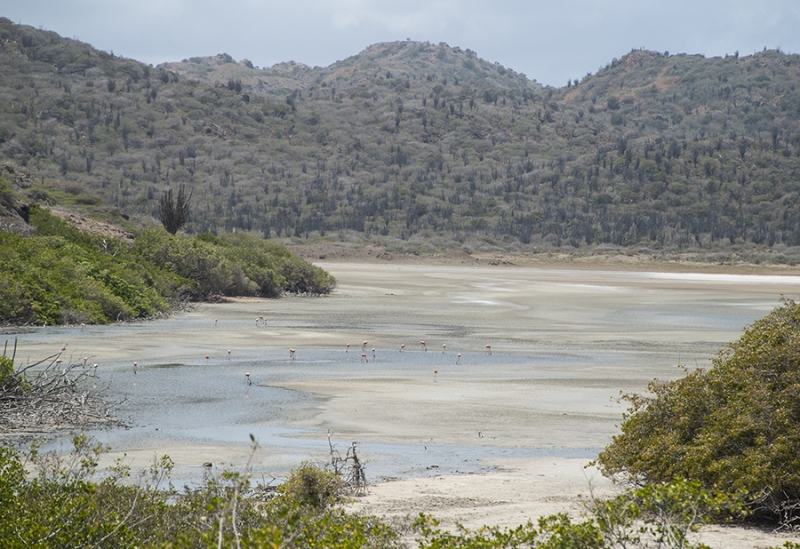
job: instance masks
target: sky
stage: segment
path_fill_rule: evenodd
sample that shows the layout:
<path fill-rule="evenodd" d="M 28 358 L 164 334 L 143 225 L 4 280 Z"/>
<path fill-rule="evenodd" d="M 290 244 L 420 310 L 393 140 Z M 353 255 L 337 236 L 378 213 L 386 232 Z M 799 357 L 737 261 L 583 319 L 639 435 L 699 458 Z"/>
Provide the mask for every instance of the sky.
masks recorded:
<path fill-rule="evenodd" d="M 489 62 L 497 62 L 543 84 L 560 87 L 597 70 L 634 49 L 719 56 L 730 54 L 750 55 L 765 48 L 800 54 L 800 0 L 336 0 L 0 0 L 0 16 L 91 44 L 98 49 L 152 64 L 226 53 L 238 61 L 246 58 L 259 68 L 290 60 L 313 66 L 325 66 L 356 54 L 374 43 L 409 39 L 470 49 Z"/>

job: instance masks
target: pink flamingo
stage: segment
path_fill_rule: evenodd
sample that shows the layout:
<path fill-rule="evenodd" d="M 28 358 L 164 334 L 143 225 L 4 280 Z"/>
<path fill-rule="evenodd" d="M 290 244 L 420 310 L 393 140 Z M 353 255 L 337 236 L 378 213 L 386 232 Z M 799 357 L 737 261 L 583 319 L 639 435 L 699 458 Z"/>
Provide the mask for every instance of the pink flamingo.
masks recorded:
<path fill-rule="evenodd" d="M 433 371 L 434 375 L 434 381 L 436 381 L 438 372 L 438 369 L 434 369 Z"/>
<path fill-rule="evenodd" d="M 215 324 L 215 328 L 217 326 L 218 322 L 218 318 L 215 318 L 214 320 Z"/>
<path fill-rule="evenodd" d="M 293 362 L 295 359 L 295 351 L 294 347 L 289 349 L 290 358 Z"/>
<path fill-rule="evenodd" d="M 373 348 L 372 349 L 373 362 L 376 362 L 376 350 L 377 349 Z"/>
<path fill-rule="evenodd" d="M 86 367 L 86 362 L 87 364 L 88 357 L 84 356 L 83 359 L 83 366 Z"/>
<path fill-rule="evenodd" d="M 366 350 L 366 347 L 368 343 L 368 341 L 363 341 L 362 346 L 362 351 Z"/>
<path fill-rule="evenodd" d="M 446 344 L 442 344 L 442 352 L 443 354 L 446 350 Z"/>
<path fill-rule="evenodd" d="M 80 325 L 81 331 L 83 331 L 85 327 L 85 323 L 81 323 Z"/>
<path fill-rule="evenodd" d="M 405 347 L 405 344 L 401 344 L 399 350 L 401 353 Z"/>
<path fill-rule="evenodd" d="M 456 364 L 460 364 L 459 363 L 461 357 L 461 353 L 458 353 L 457 356 Z"/>
<path fill-rule="evenodd" d="M 486 353 L 487 355 L 491 355 L 492 354 L 492 350 L 491 345 L 487 345 L 489 344 L 485 345 Z"/>
<path fill-rule="evenodd" d="M 348 343 L 346 343 L 346 353 L 350 351 L 349 350 L 350 344 Z"/>
<path fill-rule="evenodd" d="M 427 347 L 425 341 L 421 341 L 419 342 L 421 346 L 424 351 L 427 351 Z"/>
<path fill-rule="evenodd" d="M 210 359 L 208 358 L 210 358 L 208 354 L 206 356 L 205 354 L 205 359 L 208 360 Z"/>
<path fill-rule="evenodd" d="M 245 378 L 247 385 L 252 385 L 252 382 L 250 377 L 250 373 L 248 372 L 249 373 L 245 373 Z"/>
<path fill-rule="evenodd" d="M 361 353 L 360 355 L 362 362 L 366 363 L 367 361 L 367 357 L 366 353 Z"/>
<path fill-rule="evenodd" d="M 133 372 L 136 376 L 137 372 L 138 362 L 134 362 L 133 365 Z"/>
<path fill-rule="evenodd" d="M 230 361 L 231 356 L 231 352 L 230 348 L 227 352 L 227 360 Z"/>

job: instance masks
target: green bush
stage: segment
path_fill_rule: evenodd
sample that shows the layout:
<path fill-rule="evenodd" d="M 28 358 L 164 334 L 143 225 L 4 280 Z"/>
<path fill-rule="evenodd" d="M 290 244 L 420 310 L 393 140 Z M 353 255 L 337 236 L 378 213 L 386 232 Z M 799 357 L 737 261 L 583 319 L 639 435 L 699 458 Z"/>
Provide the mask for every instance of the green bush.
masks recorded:
<path fill-rule="evenodd" d="M 588 515 L 582 522 L 573 522 L 565 513 L 541 517 L 535 526 L 532 522 L 510 529 L 484 527 L 474 532 L 461 527 L 454 533 L 439 529 L 437 520 L 421 514 L 414 525 L 420 536 L 419 549 L 514 549 L 519 548 L 542 549 L 600 549 L 621 548 L 707 549 L 705 545 L 691 543 L 689 535 L 718 517 L 742 509 L 740 498 L 703 489 L 700 483 L 678 479 L 669 483 L 651 485 L 624 493 L 610 500 L 592 500 L 586 503 Z"/>
<path fill-rule="evenodd" d="M 349 514 L 337 506 L 340 481 L 330 472 L 304 463 L 279 488 L 280 496 L 270 498 L 264 486 L 251 487 L 249 474 L 226 471 L 216 476 L 209 473 L 203 486 L 176 491 L 169 481 L 173 462 L 166 456 L 154 461 L 147 475 L 132 483 L 130 470 L 118 462 L 98 476 L 98 457 L 107 449 L 82 435 L 74 438 L 74 449 L 70 454 L 39 453 L 37 448 L 24 452 L 0 446 L 0 536 L 4 548 L 141 547 L 180 549 L 198 548 L 301 549 L 391 549 L 405 547 L 399 533 L 375 517 Z M 628 491 L 610 500 L 587 500 L 585 517 L 579 523 L 560 513 L 513 528 L 483 527 L 473 531 L 459 526 L 455 531 L 442 530 L 433 517 L 420 515 L 413 525 L 419 549 L 596 549 L 627 548 L 706 549 L 704 545 L 690 543 L 690 535 L 705 523 L 742 510 L 742 499 L 703 488 L 700 482 L 679 480 Z"/>
<path fill-rule="evenodd" d="M 335 278 L 323 270 L 294 255 L 284 246 L 251 235 L 241 234 L 226 234 L 219 237 L 218 241 L 228 259 L 240 265 L 248 277 L 258 285 L 260 295 L 267 297 L 278 295 L 282 291 L 297 293 L 328 294 L 335 286 Z"/>
<path fill-rule="evenodd" d="M 626 395 L 632 405 L 621 426 L 621 432 L 597 458 L 605 475 L 618 475 L 638 483 L 664 482 L 678 476 L 701 482 L 704 486 L 730 494 L 745 493 L 751 509 L 758 514 L 785 522 L 797 521 L 800 502 L 800 304 L 785 299 L 782 305 L 749 327 L 741 338 L 715 358 L 710 370 L 697 370 L 676 381 L 651 383 L 649 387 L 652 396 Z"/>
<path fill-rule="evenodd" d="M 6 177 L 0 176 L 0 209 L 12 208 L 15 202 L 14 195 L 11 184 Z"/>
<path fill-rule="evenodd" d="M 106 323 L 110 321 L 150 317 L 169 309 L 166 299 L 172 296 L 165 290 L 172 275 L 166 272 L 156 273 L 151 269 L 148 278 L 142 277 L 138 260 L 129 254 L 124 244 L 84 233 L 35 205 L 30 210 L 35 236 L 29 238 L 0 231 L 0 262 L 6 267 L 0 277 L 0 322 L 19 324 Z M 160 288 L 154 287 L 153 278 L 161 279 Z M 109 254 L 109 249 L 118 250 Z"/>
<path fill-rule="evenodd" d="M 23 386 L 21 380 L 15 373 L 14 366 L 14 362 L 10 357 L 4 356 L 0 356 L 0 392 L 14 392 L 18 390 Z"/>
<path fill-rule="evenodd" d="M 84 436 L 74 438 L 74 450 L 68 455 L 41 454 L 35 449 L 26 453 L 0 446 L 0 538 L 5 549 L 37 548 L 42 549 L 84 547 L 122 548 L 127 547 L 191 548 L 244 547 L 254 549 L 271 549 L 277 547 L 319 549 L 333 547 L 348 549 L 398 547 L 398 535 L 374 517 L 353 516 L 331 507 L 328 499 L 323 507 L 300 504 L 291 496 L 266 499 L 243 496 L 250 488 L 248 475 L 228 471 L 216 476 L 210 475 L 203 486 L 178 492 L 168 483 L 173 463 L 166 456 L 153 462 L 149 476 L 131 484 L 129 469 L 117 463 L 97 478 L 97 463 L 100 454 L 107 450 Z"/>
<path fill-rule="evenodd" d="M 342 500 L 341 495 L 343 487 L 342 480 L 332 472 L 318 467 L 305 461 L 298 469 L 294 470 L 290 476 L 279 488 L 280 492 L 288 499 L 302 506 L 306 506 L 321 511 Z"/>
<path fill-rule="evenodd" d="M 285 292 L 329 293 L 335 285 L 333 277 L 292 254 L 287 248 L 249 235 L 225 235 L 221 237 L 205 234 L 193 239 L 173 236 L 160 229 L 150 229 L 140 234 L 131 250 L 126 243 L 82 232 L 34 204 L 30 210 L 31 223 L 35 229 L 34 237 L 24 237 L 0 231 L 0 261 L 5 267 L 0 274 L 0 323 L 24 324 L 105 323 L 113 321 L 153 317 L 169 310 L 169 303 L 187 298 L 204 299 L 214 295 L 275 297 Z"/>
<path fill-rule="evenodd" d="M 140 259 L 151 263 L 190 282 L 191 290 L 196 298 L 205 298 L 212 295 L 230 295 L 234 280 L 233 271 L 234 267 L 225 260 L 214 245 L 200 239 L 188 239 L 172 235 L 161 229 L 150 229 L 140 234 L 131 252 Z"/>
<path fill-rule="evenodd" d="M 143 541 L 157 533 L 153 528 L 153 518 L 168 510 L 164 496 L 155 492 L 137 494 L 136 489 L 119 483 L 125 472 L 119 469 L 102 482 L 94 482 L 89 479 L 95 468 L 97 455 L 103 450 L 99 447 L 90 445 L 85 437 L 76 437 L 74 454 L 64 459 L 57 459 L 52 455 L 41 455 L 36 452 L 24 455 L 13 449 L 0 447 L 0 537 L 7 548 L 25 547 L 48 548 L 91 546 L 121 547 L 134 544 L 138 538 Z M 36 470 L 34 476 L 29 478 L 30 469 Z"/>
<path fill-rule="evenodd" d="M 203 298 L 213 295 L 274 297 L 283 292 L 329 293 L 335 285 L 335 279 L 324 271 L 293 255 L 286 247 L 247 234 L 226 234 L 219 237 L 204 233 L 193 239 L 170 235 L 161 229 L 149 229 L 138 237 L 132 252 L 139 257 L 181 277 L 195 282 L 193 289 L 196 297 Z"/>

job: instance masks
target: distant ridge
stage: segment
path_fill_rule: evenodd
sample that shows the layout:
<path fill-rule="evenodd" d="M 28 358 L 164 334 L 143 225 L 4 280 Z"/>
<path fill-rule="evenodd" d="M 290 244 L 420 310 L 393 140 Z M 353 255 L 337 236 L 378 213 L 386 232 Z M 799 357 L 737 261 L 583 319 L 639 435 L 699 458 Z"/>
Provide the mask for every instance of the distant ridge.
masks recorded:
<path fill-rule="evenodd" d="M 635 50 L 563 88 L 544 87 L 509 68 L 482 60 L 469 49 L 410 41 L 379 43 L 327 67 L 310 67 L 290 61 L 261 69 L 225 54 L 152 67 L 102 52 L 84 44 L 2 19 L 0 29 L 0 160 L 30 173 L 38 183 L 22 190 L 27 199 L 102 213 L 110 208 L 130 216 L 153 218 L 161 192 L 180 183 L 193 189 L 193 215 L 186 227 L 189 233 L 247 231 L 270 237 L 373 241 L 402 250 L 429 252 L 450 248 L 520 251 L 620 247 L 660 250 L 695 250 L 714 255 L 753 249 L 769 251 L 777 261 L 795 262 L 800 239 L 800 57 L 769 49 L 753 55 L 718 58 Z"/>

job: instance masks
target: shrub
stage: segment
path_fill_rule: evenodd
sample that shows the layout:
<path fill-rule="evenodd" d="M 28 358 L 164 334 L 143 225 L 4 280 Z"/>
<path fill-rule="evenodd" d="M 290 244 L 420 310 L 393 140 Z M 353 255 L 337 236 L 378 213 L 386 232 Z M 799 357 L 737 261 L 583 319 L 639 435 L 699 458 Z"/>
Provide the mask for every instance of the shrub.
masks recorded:
<path fill-rule="evenodd" d="M 26 237 L 0 232 L 0 262 L 6 267 L 0 277 L 0 322 L 57 324 L 86 322 L 105 323 L 112 320 L 148 317 L 169 310 L 165 298 L 171 275 L 164 272 L 158 273 L 142 265 L 128 253 L 124 244 L 103 239 L 80 231 L 35 205 L 31 209 L 31 219 L 36 231 L 35 237 Z M 107 253 L 107 249 L 116 249 L 117 253 Z"/>
<path fill-rule="evenodd" d="M 279 489 L 282 494 L 290 500 L 302 506 L 309 507 L 321 512 L 341 500 L 341 494 L 343 487 L 342 480 L 332 472 L 316 466 L 305 461 L 299 468 L 293 471 L 287 481 L 280 485 Z"/>
<path fill-rule="evenodd" d="M 709 370 L 697 370 L 676 381 L 655 381 L 648 386 L 652 396 L 625 395 L 631 406 L 621 426 L 621 431 L 599 456 L 597 461 L 606 475 L 618 475 L 637 483 L 665 482 L 676 476 L 688 478 L 731 495 L 743 492 L 751 509 L 758 514 L 785 522 L 798 521 L 800 502 L 800 304 L 785 299 L 782 305 L 749 327 L 742 337 L 717 356 Z"/>
<path fill-rule="evenodd" d="M 141 258 L 186 279 L 194 281 L 194 294 L 201 298 L 213 295 L 231 295 L 275 297 L 283 291 L 302 293 L 329 293 L 335 285 L 335 279 L 324 271 L 293 255 L 286 247 L 247 234 L 226 234 L 219 237 L 204 233 L 193 239 L 177 237 L 157 229 L 150 229 L 138 237 L 133 252 Z"/>
<path fill-rule="evenodd" d="M 329 476 L 322 471 L 305 468 L 293 478 L 316 479 L 324 506 L 300 504 L 294 496 L 266 499 L 243 496 L 249 487 L 248 475 L 229 471 L 209 476 L 203 486 L 178 492 L 168 484 L 173 462 L 166 456 L 154 461 L 149 475 L 132 484 L 129 469 L 118 462 L 97 478 L 98 455 L 107 450 L 81 434 L 74 439 L 74 449 L 70 454 L 40 453 L 36 448 L 26 452 L 0 446 L 0 536 L 3 548 L 100 547 L 218 548 L 247 547 L 253 549 L 284 547 L 315 549 L 334 547 L 349 549 L 399 547 L 397 534 L 374 517 L 355 516 L 331 507 L 332 499 L 326 499 Z M 312 493 L 292 489 L 290 493 L 300 497 Z"/>
<path fill-rule="evenodd" d="M 34 238 L 20 238 L 4 237 L 1 253 L 21 261 L 9 264 L 14 283 L 0 285 L 15 290 L 30 307 L 18 311 L 15 317 L 5 317 L 10 319 L 57 324 L 70 321 L 81 321 L 103 323 L 113 320 L 149 317 L 169 309 L 161 292 L 154 288 L 153 278 L 169 279 L 169 273 L 153 273 L 151 268 L 149 277 L 142 277 L 143 267 L 128 252 L 126 245 L 84 233 L 35 206 L 30 212 L 36 231 Z M 116 249 L 117 253 L 108 253 L 107 249 Z M 166 281 L 162 280 L 160 286 L 167 287 Z"/>
<path fill-rule="evenodd" d="M 0 262 L 5 268 L 0 274 L 0 322 L 20 324 L 106 323 L 112 321 L 152 317 L 169 309 L 168 302 L 186 298 L 203 299 L 213 295 L 275 297 L 286 291 L 318 294 L 331 292 L 336 280 L 324 271 L 295 256 L 286 247 L 249 235 L 225 235 L 219 238 L 206 233 L 193 239 L 174 236 L 161 229 L 145 230 L 130 250 L 126 243 L 85 233 L 34 204 L 30 211 L 31 224 L 36 228 L 34 237 L 25 237 L 0 231 Z"/>
<path fill-rule="evenodd" d="M 600 549 L 621 548 L 707 549 L 705 545 L 691 543 L 689 535 L 722 514 L 741 509 L 741 499 L 703 489 L 700 483 L 677 479 L 669 483 L 648 486 L 626 492 L 610 500 L 594 500 L 587 502 L 588 516 L 581 522 L 574 522 L 564 513 L 539 518 L 536 525 L 530 522 L 512 529 L 485 527 L 473 532 L 462 527 L 455 533 L 439 530 L 437 520 L 421 514 L 413 526 L 422 537 L 419 541 L 419 549 L 514 549 L 522 547 L 533 549 Z"/>
<path fill-rule="evenodd" d="M 202 240 L 177 237 L 159 229 L 150 229 L 141 234 L 136 240 L 132 253 L 142 259 L 178 276 L 187 281 L 187 286 L 192 288 L 192 292 L 196 298 L 203 298 L 213 295 L 226 295 L 233 284 L 232 266 L 225 260 L 214 245 Z"/>
<path fill-rule="evenodd" d="M 0 392 L 14 392 L 22 389 L 23 385 L 20 377 L 16 375 L 14 368 L 14 361 L 9 357 L 2 355 L 0 358 Z"/>
<path fill-rule="evenodd" d="M 328 294 L 335 286 L 335 278 L 323 270 L 292 254 L 286 247 L 251 235 L 241 234 L 226 234 L 219 237 L 219 242 L 227 258 L 239 264 L 250 279 L 258 284 L 260 296 L 271 297 L 277 295 L 281 290 L 294 293 Z"/>

